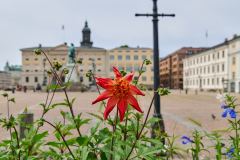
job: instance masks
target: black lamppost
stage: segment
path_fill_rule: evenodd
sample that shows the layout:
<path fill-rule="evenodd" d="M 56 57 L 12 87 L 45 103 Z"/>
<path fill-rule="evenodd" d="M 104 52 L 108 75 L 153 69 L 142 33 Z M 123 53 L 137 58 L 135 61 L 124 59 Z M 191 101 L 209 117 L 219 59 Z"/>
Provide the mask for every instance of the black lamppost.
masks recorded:
<path fill-rule="evenodd" d="M 45 73 L 46 75 L 45 71 L 46 63 L 46 59 L 44 57 L 43 62 L 43 81 L 42 86 L 46 86 L 47 82 L 45 81 L 47 81 L 46 77 Z"/>
<path fill-rule="evenodd" d="M 156 91 L 160 86 L 159 66 L 159 55 L 158 36 L 158 17 L 173 17 L 176 15 L 174 14 L 159 14 L 157 10 L 157 0 L 153 0 L 153 13 L 147 14 L 135 14 L 135 16 L 142 16 L 149 17 L 153 17 L 152 21 L 153 23 L 153 51 L 154 63 L 153 61 L 154 67 L 154 91 Z M 159 119 L 159 123 L 154 124 L 153 127 L 152 133 L 152 137 L 154 137 L 156 136 L 154 130 L 159 128 L 162 132 L 163 131 L 165 130 L 163 121 L 161 113 L 160 98 L 160 97 L 161 96 L 157 95 L 154 102 L 155 109 L 154 112 L 154 117 L 160 118 Z"/>

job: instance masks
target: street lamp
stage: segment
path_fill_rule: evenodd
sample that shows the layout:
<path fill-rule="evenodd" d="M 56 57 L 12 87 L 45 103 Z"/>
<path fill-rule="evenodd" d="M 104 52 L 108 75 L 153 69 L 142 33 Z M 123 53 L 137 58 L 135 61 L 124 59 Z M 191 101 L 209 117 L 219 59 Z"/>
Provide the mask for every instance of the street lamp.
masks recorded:
<path fill-rule="evenodd" d="M 159 55 L 158 36 L 158 17 L 175 17 L 175 14 L 160 14 L 158 13 L 157 4 L 157 0 L 153 0 L 153 12 L 149 14 L 135 14 L 135 16 L 141 16 L 148 17 L 152 17 L 153 27 L 153 51 L 154 63 L 153 61 L 154 67 L 154 91 L 155 91 L 160 87 L 159 64 Z M 161 116 L 161 108 L 160 97 L 161 96 L 157 95 L 154 101 L 154 105 L 155 109 L 154 112 L 154 117 L 158 118 L 159 122 L 154 124 L 152 127 L 153 127 L 151 136 L 156 138 L 156 134 L 154 130 L 158 129 L 162 132 L 166 131 L 165 130 L 162 114 Z"/>

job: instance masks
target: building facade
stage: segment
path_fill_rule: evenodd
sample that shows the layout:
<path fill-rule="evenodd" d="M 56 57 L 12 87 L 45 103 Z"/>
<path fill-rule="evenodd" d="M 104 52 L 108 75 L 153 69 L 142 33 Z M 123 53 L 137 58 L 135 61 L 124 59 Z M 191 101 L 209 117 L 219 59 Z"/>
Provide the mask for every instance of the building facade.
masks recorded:
<path fill-rule="evenodd" d="M 186 56 L 194 54 L 199 52 L 205 50 L 205 48 L 196 48 L 188 47 L 184 47 L 170 54 L 164 58 L 163 57 L 160 61 L 160 82 L 161 86 L 172 89 L 183 89 L 183 61 L 182 61 Z"/>
<path fill-rule="evenodd" d="M 233 39 L 227 40 L 227 38 L 224 42 L 210 48 L 205 51 L 199 53 L 188 57 L 183 60 L 184 72 L 184 89 L 205 90 L 219 90 L 224 91 L 222 90 L 233 92 L 240 92 L 240 63 L 240 36 L 234 35 Z"/>
<path fill-rule="evenodd" d="M 40 48 L 47 54 L 51 62 L 57 61 L 66 66 L 68 62 L 68 56 L 69 46 L 65 43 L 54 47 L 47 47 L 41 46 L 29 48 L 25 48 L 21 49 L 22 53 L 22 85 L 31 88 L 36 87 L 39 83 L 41 86 L 44 82 L 49 82 L 50 80 L 46 73 L 46 71 L 50 69 L 50 64 L 46 61 L 46 57 L 42 55 L 35 55 L 34 52 L 35 49 Z M 107 50 L 102 48 L 95 47 L 93 46 L 90 38 L 91 32 L 88 26 L 87 21 L 82 31 L 83 35 L 82 41 L 80 46 L 75 47 L 76 59 L 82 59 L 82 64 L 76 64 L 76 70 L 78 74 L 80 82 L 85 85 L 93 84 L 93 79 L 85 76 L 89 70 L 96 71 L 96 74 L 102 76 L 106 76 L 109 69 L 106 63 L 107 59 Z M 63 75 L 62 79 L 64 82 L 65 78 Z"/>
<path fill-rule="evenodd" d="M 108 51 L 109 61 L 109 76 L 112 77 L 114 76 L 112 70 L 112 66 L 117 66 L 120 70 L 124 70 L 128 72 L 134 72 L 135 80 L 138 75 L 138 72 L 144 60 L 147 59 L 153 62 L 153 50 L 150 48 L 144 48 L 138 47 L 134 48 L 126 46 L 122 46 L 110 50 Z M 145 71 L 144 72 L 140 78 L 138 83 L 146 85 L 149 89 L 153 87 L 153 64 L 149 64 L 151 65 L 144 65 L 143 70 Z"/>
<path fill-rule="evenodd" d="M 0 71 L 0 90 L 9 89 L 12 87 L 11 84 L 11 74 L 5 71 Z"/>
<path fill-rule="evenodd" d="M 75 47 L 76 59 L 81 59 L 83 64 L 77 64 L 76 68 L 79 79 L 81 83 L 88 86 L 94 83 L 92 77 L 86 77 L 86 73 L 91 69 L 97 76 L 108 77 L 113 77 L 112 66 L 116 66 L 127 71 L 128 72 L 133 71 L 137 72 L 144 60 L 145 59 L 152 60 L 152 49 L 148 48 L 139 48 L 141 47 L 132 48 L 127 46 L 115 48 L 107 51 L 106 49 L 102 48 L 94 47 L 90 37 L 91 33 L 90 29 L 88 26 L 87 21 L 82 31 L 83 36 L 80 45 Z M 43 55 L 35 55 L 33 51 L 38 48 L 40 48 L 47 54 L 51 62 L 57 61 L 61 63 L 66 66 L 68 62 L 68 57 L 69 47 L 66 43 L 53 47 L 49 47 L 41 46 L 29 48 L 25 48 L 21 49 L 22 53 L 22 80 L 21 78 L 22 85 L 31 88 L 36 87 L 39 83 L 41 86 L 45 82 L 51 80 L 47 76 L 46 71 L 50 69 L 50 66 L 46 59 Z M 152 64 L 143 68 L 144 72 L 145 71 L 138 82 L 152 87 L 153 83 L 153 68 Z M 62 80 L 66 79 L 62 76 Z M 137 76 L 138 72 L 134 74 Z"/>
<path fill-rule="evenodd" d="M 21 80 L 22 68 L 20 65 L 10 65 L 7 61 L 6 64 L 4 67 L 4 71 L 8 72 L 9 74 L 10 72 L 11 78 L 11 85 L 14 86 L 19 86 L 21 84 Z"/>

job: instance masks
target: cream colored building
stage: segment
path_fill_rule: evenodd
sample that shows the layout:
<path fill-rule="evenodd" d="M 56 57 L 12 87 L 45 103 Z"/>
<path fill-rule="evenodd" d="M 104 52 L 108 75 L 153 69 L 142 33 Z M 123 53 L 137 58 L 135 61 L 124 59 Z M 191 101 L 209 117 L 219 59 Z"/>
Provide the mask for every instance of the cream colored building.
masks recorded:
<path fill-rule="evenodd" d="M 152 61 L 152 49 L 148 48 L 144 48 L 136 47 L 138 48 L 123 47 L 115 48 L 108 51 L 102 48 L 93 47 L 90 37 L 91 32 L 86 21 L 84 29 L 82 30 L 83 34 L 82 41 L 79 46 L 75 47 L 76 60 L 82 59 L 82 64 L 76 66 L 77 73 L 79 77 L 79 81 L 83 84 L 87 86 L 93 84 L 93 78 L 86 78 L 86 73 L 91 69 L 97 76 L 108 77 L 113 77 L 112 66 L 116 66 L 129 72 L 131 71 L 135 71 L 135 76 L 138 75 L 137 71 L 145 59 L 148 59 Z M 50 69 L 50 66 L 46 59 L 43 55 L 35 55 L 33 51 L 38 48 L 40 48 L 45 51 L 51 61 L 57 61 L 61 63 L 66 66 L 68 62 L 68 55 L 69 47 L 66 43 L 53 47 L 47 47 L 41 46 L 29 48 L 25 48 L 21 49 L 22 53 L 22 85 L 31 88 L 35 87 L 39 84 L 42 85 L 44 81 L 44 77 L 48 83 L 49 80 L 45 71 Z M 153 64 L 143 67 L 145 71 L 139 81 L 139 83 L 145 84 L 151 88 L 153 84 Z M 62 77 L 62 80 L 65 80 L 65 77 Z"/>
<path fill-rule="evenodd" d="M 5 89 L 10 89 L 12 87 L 11 84 L 11 74 L 5 71 L 0 71 L 0 90 Z"/>
<path fill-rule="evenodd" d="M 21 49 L 22 53 L 22 85 L 31 88 L 36 87 L 38 84 L 43 85 L 44 77 L 48 83 L 49 81 L 47 76 L 46 71 L 50 69 L 50 65 L 46 60 L 45 56 L 41 55 L 35 55 L 34 52 L 35 49 L 40 48 L 47 54 L 51 62 L 57 61 L 66 66 L 68 62 L 68 53 L 69 47 L 66 43 L 53 47 L 47 47 L 41 46 L 29 48 L 25 48 Z M 97 75 L 103 76 L 107 76 L 108 66 L 106 62 L 107 60 L 107 53 L 106 49 L 94 47 L 91 45 L 93 44 L 90 39 L 90 34 L 91 32 L 88 26 L 87 22 L 86 22 L 82 32 L 83 32 L 83 39 L 80 46 L 75 48 L 76 60 L 81 59 L 83 63 L 76 66 L 76 70 L 79 76 L 79 80 L 82 84 L 87 85 L 92 84 L 93 80 L 85 76 L 89 70 L 95 71 Z M 66 78 L 62 77 L 63 82 Z"/>
<path fill-rule="evenodd" d="M 184 82 L 184 89 L 203 90 L 222 90 L 234 92 L 240 92 L 240 86 L 239 88 L 240 80 L 240 37 L 235 35 L 232 39 L 228 40 L 226 39 L 224 42 L 214 46 L 205 51 L 199 53 L 188 57 L 183 60 L 183 67 L 184 72 L 183 76 Z"/>
<path fill-rule="evenodd" d="M 151 60 L 153 64 L 152 57 L 153 55 L 153 50 L 150 48 L 139 48 L 141 47 L 132 48 L 127 46 L 123 46 L 121 47 L 115 48 L 108 51 L 109 61 L 109 67 L 110 77 L 113 77 L 112 66 L 117 66 L 120 70 L 122 69 L 128 72 L 134 71 L 135 73 L 135 79 L 138 75 L 138 71 L 140 68 L 144 60 L 147 59 Z M 146 66 L 145 64 L 143 70 L 145 71 L 142 75 L 140 79 L 139 78 L 139 83 L 147 85 L 147 86 L 152 88 L 153 84 L 153 65 L 152 63 L 151 65 Z"/>

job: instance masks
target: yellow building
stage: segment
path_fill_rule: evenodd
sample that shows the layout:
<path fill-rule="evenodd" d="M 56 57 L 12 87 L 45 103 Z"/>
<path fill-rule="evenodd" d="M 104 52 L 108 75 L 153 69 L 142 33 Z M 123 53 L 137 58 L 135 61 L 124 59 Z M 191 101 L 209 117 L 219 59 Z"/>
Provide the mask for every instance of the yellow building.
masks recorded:
<path fill-rule="evenodd" d="M 138 71 L 140 68 L 144 60 L 147 59 L 152 61 L 153 51 L 151 48 L 142 48 L 138 47 L 134 48 L 126 46 L 120 46 L 122 47 L 115 48 L 108 51 L 109 61 L 109 72 L 110 77 L 113 77 L 112 67 L 115 66 L 117 66 L 120 70 L 124 70 L 128 72 L 134 71 L 135 73 L 135 79 L 138 75 Z M 142 75 L 139 81 L 140 84 L 144 84 L 152 88 L 153 84 L 153 64 L 151 64 L 147 66 L 144 66 L 143 70 L 145 71 Z"/>
<path fill-rule="evenodd" d="M 21 49 L 22 53 L 22 82 L 21 80 L 23 86 L 27 86 L 29 88 L 35 88 L 38 84 L 42 85 L 44 82 L 44 77 L 46 82 L 50 81 L 47 76 L 46 71 L 50 69 L 50 65 L 46 60 L 45 56 L 41 55 L 35 55 L 34 52 L 35 49 L 40 48 L 46 53 L 51 61 L 57 61 L 61 63 L 65 67 L 68 62 L 68 54 L 69 46 L 65 43 L 54 47 L 47 47 L 41 46 L 29 48 L 25 48 Z M 95 71 L 97 75 L 102 76 L 107 76 L 108 66 L 106 62 L 107 60 L 107 50 L 102 48 L 93 47 L 90 37 L 91 32 L 88 26 L 87 21 L 82 31 L 83 33 L 83 40 L 80 46 L 75 48 L 76 60 L 82 59 L 83 63 L 81 65 L 77 65 L 76 68 L 79 77 L 79 81 L 84 85 L 88 85 L 93 83 L 92 79 L 85 76 L 89 70 Z M 64 82 L 65 78 L 63 75 L 62 79 Z"/>
<path fill-rule="evenodd" d="M 146 58 L 152 61 L 152 49 L 148 48 L 132 48 L 125 46 L 120 47 L 112 49 L 108 51 L 103 48 L 93 47 L 92 45 L 93 43 L 90 38 L 91 32 L 86 21 L 84 29 L 82 30 L 83 34 L 82 41 L 79 46 L 75 47 L 76 60 L 82 59 L 82 64 L 76 66 L 77 74 L 81 83 L 88 86 L 93 83 L 93 78 L 86 78 L 86 73 L 91 69 L 97 76 L 108 77 L 113 77 L 112 66 L 116 66 L 129 72 L 134 71 L 136 76 L 138 75 L 138 71 L 141 65 Z M 57 61 L 63 64 L 64 68 L 68 62 L 68 56 L 69 46 L 65 43 L 54 47 L 47 47 L 41 46 L 29 48 L 25 48 L 21 49 L 22 53 L 22 78 L 21 82 L 23 86 L 27 86 L 28 88 L 32 88 L 38 85 L 42 85 L 49 80 L 45 71 L 50 69 L 50 66 L 46 59 L 43 55 L 35 55 L 33 51 L 40 47 L 44 51 L 45 51 L 51 61 Z M 153 64 L 146 66 L 142 69 L 145 71 L 139 80 L 139 82 L 148 86 L 152 88 L 153 84 Z M 66 77 L 62 77 L 63 82 Z"/>

